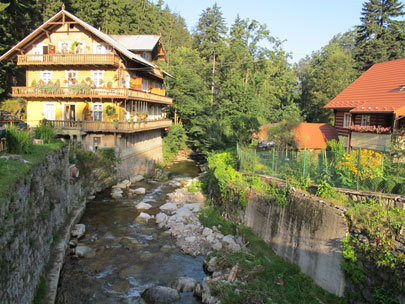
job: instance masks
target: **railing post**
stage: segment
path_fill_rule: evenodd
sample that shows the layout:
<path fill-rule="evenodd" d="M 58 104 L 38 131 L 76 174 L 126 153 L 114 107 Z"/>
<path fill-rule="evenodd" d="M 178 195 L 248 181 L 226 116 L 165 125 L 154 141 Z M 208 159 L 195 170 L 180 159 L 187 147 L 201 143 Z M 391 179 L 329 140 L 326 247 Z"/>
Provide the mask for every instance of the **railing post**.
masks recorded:
<path fill-rule="evenodd" d="M 361 148 L 359 148 L 358 153 L 357 171 L 356 182 L 356 189 L 359 190 L 359 181 L 361 165 Z"/>
<path fill-rule="evenodd" d="M 274 175 L 275 163 L 275 147 L 273 147 L 272 152 L 272 172 Z"/>
<path fill-rule="evenodd" d="M 256 156 L 256 149 L 254 149 L 253 165 L 252 170 L 252 174 L 255 174 L 255 170 Z"/>
<path fill-rule="evenodd" d="M 304 149 L 304 159 L 303 170 L 302 177 L 305 178 L 306 164 L 307 149 L 305 147 Z"/>

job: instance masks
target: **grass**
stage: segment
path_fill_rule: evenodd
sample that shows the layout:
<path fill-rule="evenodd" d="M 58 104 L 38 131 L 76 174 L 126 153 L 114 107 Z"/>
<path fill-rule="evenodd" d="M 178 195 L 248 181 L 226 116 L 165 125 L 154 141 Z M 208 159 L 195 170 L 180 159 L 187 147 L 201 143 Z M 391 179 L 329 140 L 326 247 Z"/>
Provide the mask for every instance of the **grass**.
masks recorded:
<path fill-rule="evenodd" d="M 12 191 L 14 184 L 23 179 L 26 180 L 25 175 L 34 167 L 43 161 L 47 153 L 57 150 L 64 146 L 64 142 L 56 142 L 56 143 L 41 145 L 34 145 L 30 154 L 23 154 L 21 155 L 25 160 L 31 163 L 24 163 L 20 161 L 0 159 L 0 204 L 4 202 L 9 194 L 11 198 L 13 197 L 10 193 Z M 8 155 L 4 153 L 0 153 L 0 156 Z"/>
<path fill-rule="evenodd" d="M 223 251 L 213 253 L 218 256 L 220 263 L 224 268 L 230 268 L 235 265 L 239 266 L 237 278 L 247 284 L 237 282 L 237 285 L 223 284 L 214 287 L 214 294 L 221 299 L 221 303 L 228 304 L 234 304 L 287 303 L 319 303 L 342 304 L 347 303 L 346 299 L 338 297 L 324 290 L 315 284 L 311 278 L 301 272 L 298 266 L 288 262 L 274 253 L 262 239 L 254 235 L 250 228 L 243 226 L 236 226 L 227 222 L 219 215 L 219 211 L 211 208 L 202 211 L 200 215 L 200 220 L 205 224 L 220 227 L 232 227 L 242 236 L 248 245 L 240 251 L 236 253 L 231 253 Z"/>
<path fill-rule="evenodd" d="M 46 295 L 47 282 L 44 276 L 42 276 L 41 275 L 39 284 L 37 286 L 34 297 L 33 304 L 42 304 L 46 303 L 45 299 Z"/>

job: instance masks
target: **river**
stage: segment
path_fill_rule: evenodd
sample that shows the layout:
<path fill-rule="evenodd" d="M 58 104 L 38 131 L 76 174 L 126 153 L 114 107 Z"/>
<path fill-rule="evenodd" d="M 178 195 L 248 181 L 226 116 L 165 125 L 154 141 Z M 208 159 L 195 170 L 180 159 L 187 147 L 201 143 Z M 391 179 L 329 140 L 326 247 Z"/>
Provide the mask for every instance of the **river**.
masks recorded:
<path fill-rule="evenodd" d="M 140 213 L 134 206 L 139 202 L 150 203 L 154 207 L 146 212 L 152 215 L 159 212 L 158 207 L 166 202 L 166 195 L 176 189 L 172 181 L 190 177 L 195 177 L 199 171 L 197 164 L 190 161 L 176 162 L 169 170 L 169 180 L 157 182 L 142 181 L 137 183 L 137 187 L 145 187 L 147 191 L 146 195 L 139 195 L 134 198 L 124 198 L 116 201 L 110 198 L 110 189 L 97 195 L 95 199 L 87 204 L 87 208 L 80 222 L 86 225 L 86 234 L 80 243 L 95 249 L 95 256 L 78 259 L 72 256 L 67 256 L 61 275 L 56 303 L 62 304 L 95 303 L 143 303 L 140 297 L 142 292 L 149 287 L 159 285 L 167 286 L 170 281 L 182 276 L 192 277 L 201 281 L 205 275 L 202 268 L 203 257 L 192 257 L 181 253 L 176 246 L 173 237 L 163 230 L 159 229 L 152 219 L 146 224 L 139 223 L 134 220 Z M 196 304 L 201 302 L 190 293 L 182 293 L 180 303 Z"/>

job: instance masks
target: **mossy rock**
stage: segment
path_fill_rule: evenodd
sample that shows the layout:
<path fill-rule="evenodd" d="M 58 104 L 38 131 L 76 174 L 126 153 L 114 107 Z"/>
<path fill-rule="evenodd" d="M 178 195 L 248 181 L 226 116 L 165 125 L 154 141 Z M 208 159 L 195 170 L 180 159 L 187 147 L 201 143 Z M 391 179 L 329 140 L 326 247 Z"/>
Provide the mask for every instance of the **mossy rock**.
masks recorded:
<path fill-rule="evenodd" d="M 384 181 L 384 192 L 389 193 L 393 193 L 393 190 L 396 185 L 396 182 L 394 180 L 390 179 Z"/>
<path fill-rule="evenodd" d="M 393 189 L 393 193 L 401 195 L 405 195 L 405 185 L 404 183 L 402 184 L 396 184 L 396 185 Z"/>

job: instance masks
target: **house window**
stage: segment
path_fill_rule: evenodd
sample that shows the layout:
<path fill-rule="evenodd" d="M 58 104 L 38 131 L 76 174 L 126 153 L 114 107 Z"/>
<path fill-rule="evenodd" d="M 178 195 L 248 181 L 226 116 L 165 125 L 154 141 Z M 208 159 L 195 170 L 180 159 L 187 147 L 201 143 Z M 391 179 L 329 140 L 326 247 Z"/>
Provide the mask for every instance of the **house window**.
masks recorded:
<path fill-rule="evenodd" d="M 361 121 L 361 125 L 364 126 L 369 126 L 370 124 L 370 115 L 362 115 Z"/>
<path fill-rule="evenodd" d="M 147 92 L 149 88 L 148 85 L 148 80 L 143 78 L 142 81 L 142 91 L 143 91 Z"/>
<path fill-rule="evenodd" d="M 92 109 L 93 113 L 92 114 L 93 120 L 98 120 L 102 121 L 103 119 L 103 105 L 101 104 L 93 104 Z"/>
<path fill-rule="evenodd" d="M 93 46 L 93 52 L 96 54 L 104 54 L 111 53 L 112 51 L 112 47 L 109 45 L 98 43 L 94 43 Z"/>
<path fill-rule="evenodd" d="M 78 71 L 66 71 L 66 76 L 67 84 L 69 85 L 77 83 L 78 75 Z"/>
<path fill-rule="evenodd" d="M 72 47 L 75 54 L 84 54 L 84 42 L 79 41 L 75 41 L 74 43 L 73 41 Z"/>
<path fill-rule="evenodd" d="M 345 113 L 344 115 L 344 119 L 343 126 L 345 128 L 349 128 L 350 126 L 351 117 L 349 113 Z"/>
<path fill-rule="evenodd" d="M 94 84 L 97 87 L 103 87 L 104 83 L 104 71 L 92 71 L 93 86 Z"/>
<path fill-rule="evenodd" d="M 42 71 L 40 72 L 41 76 L 41 79 L 44 84 L 47 84 L 52 81 L 52 71 Z"/>
<path fill-rule="evenodd" d="M 97 149 L 101 144 L 101 137 L 93 137 L 93 146 L 96 151 Z"/>
<path fill-rule="evenodd" d="M 44 118 L 48 120 L 55 120 L 55 103 L 45 103 L 44 106 Z"/>
<path fill-rule="evenodd" d="M 70 42 L 68 41 L 60 41 L 59 43 L 59 47 L 60 51 L 62 54 L 66 54 L 69 53 L 70 47 Z"/>
<path fill-rule="evenodd" d="M 145 52 L 147 51 L 141 53 L 143 54 L 141 55 L 145 60 L 150 61 L 152 60 L 152 57 L 151 52 Z"/>

